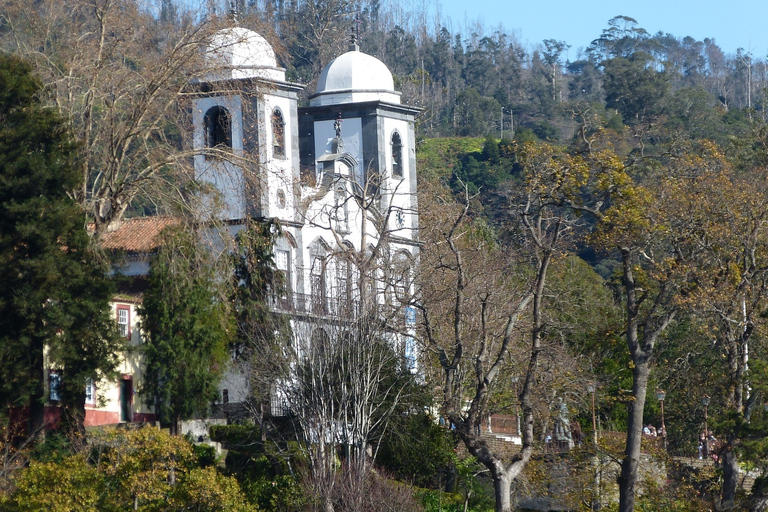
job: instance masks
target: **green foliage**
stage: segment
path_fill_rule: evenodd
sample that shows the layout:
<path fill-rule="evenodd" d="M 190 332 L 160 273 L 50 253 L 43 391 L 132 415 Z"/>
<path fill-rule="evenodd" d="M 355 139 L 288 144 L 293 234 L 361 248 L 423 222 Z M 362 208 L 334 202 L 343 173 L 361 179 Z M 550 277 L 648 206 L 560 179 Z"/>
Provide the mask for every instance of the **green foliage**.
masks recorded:
<path fill-rule="evenodd" d="M 116 366 L 116 352 L 120 347 L 109 312 L 110 286 L 103 267 L 89 245 L 89 238 L 84 226 L 84 214 L 69 194 L 81 185 L 82 174 L 77 164 L 76 144 L 67 133 L 65 124 L 55 112 L 41 106 L 42 86 L 32 75 L 30 66 L 13 57 L 0 55 L 0 274 L 4 277 L 0 293 L 0 401 L 4 406 L 30 406 L 33 430 L 42 424 L 42 407 L 45 401 L 43 385 L 43 353 L 46 346 L 50 367 L 65 368 L 62 390 L 62 404 L 67 412 L 63 416 L 69 427 L 82 429 L 85 378 L 98 379 L 109 374 Z"/>
<path fill-rule="evenodd" d="M 172 496 L 169 501 L 171 508 L 178 510 L 186 510 L 202 512 L 246 512 L 260 510 L 255 504 L 247 502 L 235 478 L 221 475 L 213 466 L 204 468 L 195 468 L 189 471 L 173 491 Z"/>
<path fill-rule="evenodd" d="M 193 448 L 187 441 L 153 428 L 144 428 L 136 430 L 123 430 L 107 429 L 94 432 L 89 441 L 90 452 L 70 455 L 53 462 L 33 462 L 16 478 L 16 488 L 5 505 L 6 511 L 35 511 L 49 509 L 69 511 L 104 511 L 135 510 L 148 511 L 179 510 L 212 511 L 241 511 L 258 510 L 254 505 L 248 504 L 235 479 L 221 475 L 214 466 L 200 467 Z"/>
<path fill-rule="evenodd" d="M 516 130 L 515 135 L 515 141 L 520 144 L 527 143 L 531 143 L 535 142 L 539 140 L 537 136 L 531 128 L 527 128 L 527 127 Z"/>
<path fill-rule="evenodd" d="M 271 477 L 267 475 L 262 475 L 257 477 L 243 478 L 241 475 L 240 480 L 243 491 L 251 503 L 258 504 L 259 508 L 276 512 L 302 510 L 309 501 L 304 488 L 296 478 L 290 475 L 279 475 Z"/>
<path fill-rule="evenodd" d="M 484 139 L 480 138 L 463 138 L 422 139 L 417 145 L 417 165 L 421 182 L 427 183 L 449 178 L 460 157 L 465 154 L 483 151 Z"/>
<path fill-rule="evenodd" d="M 212 446 L 204 444 L 193 444 L 193 450 L 194 454 L 197 459 L 197 463 L 200 467 L 205 468 L 212 466 L 216 463 L 216 449 Z"/>
<path fill-rule="evenodd" d="M 288 292 L 284 274 L 276 268 L 274 257 L 274 244 L 281 234 L 279 223 L 274 219 L 264 220 L 253 219 L 236 236 L 236 247 L 232 257 L 234 272 L 233 302 L 235 315 L 236 333 L 234 344 L 237 353 L 249 360 L 251 381 L 250 386 L 251 398 L 266 404 L 270 397 L 270 390 L 276 380 L 284 377 L 289 370 L 284 347 L 290 337 L 290 325 L 286 316 L 274 311 L 273 304 Z"/>
<path fill-rule="evenodd" d="M 214 425 L 210 427 L 210 435 L 212 440 L 223 443 L 226 448 L 235 448 L 242 449 L 261 442 L 261 430 L 257 427 L 249 425 L 244 425 L 234 424 L 232 425 Z"/>
<path fill-rule="evenodd" d="M 154 406 L 162 422 L 170 424 L 173 432 L 178 420 L 206 413 L 210 404 L 218 397 L 218 383 L 229 358 L 228 350 L 233 330 L 230 310 L 220 290 L 222 280 L 217 271 L 211 248 L 203 246 L 195 234 L 175 228 L 165 234 L 163 245 L 152 261 L 149 277 L 149 285 L 139 311 L 146 340 L 142 347 L 145 358 L 144 385 L 140 390 L 149 405 Z"/>
<path fill-rule="evenodd" d="M 21 512 L 36 512 L 42 510 L 60 510 L 64 512 L 95 511 L 105 510 L 104 495 L 106 488 L 105 480 L 95 467 L 87 463 L 84 455 L 70 456 L 59 462 L 32 462 L 16 481 L 16 490 L 11 498 L 9 510 Z"/>
<path fill-rule="evenodd" d="M 447 492 L 440 489 L 436 490 L 426 489 L 418 489 L 415 494 L 425 512 L 452 512 L 456 510 L 463 510 L 464 500 L 463 496 L 457 492 Z M 488 509 L 482 509 L 468 508 L 467 510 L 471 512 L 484 512 Z"/>
<path fill-rule="evenodd" d="M 546 120 L 541 120 L 543 121 L 538 121 L 533 124 L 532 129 L 533 133 L 541 140 L 548 141 L 555 141 L 558 139 L 558 135 L 556 127 Z"/>
<path fill-rule="evenodd" d="M 394 417 L 391 421 L 390 433 L 383 438 L 377 454 L 376 463 L 394 474 L 396 478 L 420 487 L 437 487 L 447 482 L 447 472 L 452 465 L 456 440 L 447 429 L 438 425 L 431 416 L 425 413 L 418 413 Z"/>
<path fill-rule="evenodd" d="M 454 463 L 456 471 L 456 486 L 459 492 L 463 497 L 463 502 L 467 505 L 469 509 L 480 511 L 489 511 L 494 508 L 493 484 L 487 479 L 478 478 L 478 475 L 485 472 L 485 467 L 481 466 L 479 462 L 469 455 L 467 458 L 456 458 Z"/>
<path fill-rule="evenodd" d="M 489 97 L 483 96 L 473 87 L 459 94 L 456 101 L 455 114 L 458 126 L 458 135 L 463 136 L 484 136 L 489 134 L 496 129 L 495 116 L 488 116 L 488 112 L 500 112 L 501 106 L 497 100 Z"/>
<path fill-rule="evenodd" d="M 482 155 L 483 160 L 487 162 L 492 165 L 496 165 L 500 163 L 501 154 L 500 152 L 499 143 L 492 136 L 487 136 L 483 144 Z"/>
<path fill-rule="evenodd" d="M 460 155 L 451 177 L 450 184 L 455 194 L 463 194 L 465 185 L 470 195 L 475 195 L 481 192 L 486 196 L 495 192 L 501 184 L 510 178 L 514 167 L 514 151 L 509 141 L 498 141 L 489 135 L 485 140 L 481 151 Z"/>
<path fill-rule="evenodd" d="M 64 458 L 73 454 L 74 448 L 70 439 L 67 435 L 61 432 L 48 432 L 45 436 L 42 442 L 38 442 L 32 449 L 30 453 L 30 459 L 40 462 L 61 462 Z"/>
<path fill-rule="evenodd" d="M 656 71 L 650 56 L 642 52 L 636 52 L 628 57 L 617 57 L 603 62 L 605 73 L 604 87 L 606 94 L 606 107 L 615 109 L 621 113 L 625 122 L 632 125 L 645 121 L 661 113 L 662 103 L 669 89 L 669 77 L 665 73 Z"/>
<path fill-rule="evenodd" d="M 293 443 L 278 447 L 270 443 L 265 446 L 261 436 L 261 430 L 257 427 L 246 425 L 211 426 L 211 438 L 222 443 L 223 447 L 227 450 L 226 467 L 227 473 L 236 478 L 249 502 L 257 505 L 264 510 L 283 511 L 301 510 L 308 500 L 298 478 L 291 473 L 292 468 L 302 467 L 301 450 Z M 285 459 L 291 454 L 290 460 Z"/>

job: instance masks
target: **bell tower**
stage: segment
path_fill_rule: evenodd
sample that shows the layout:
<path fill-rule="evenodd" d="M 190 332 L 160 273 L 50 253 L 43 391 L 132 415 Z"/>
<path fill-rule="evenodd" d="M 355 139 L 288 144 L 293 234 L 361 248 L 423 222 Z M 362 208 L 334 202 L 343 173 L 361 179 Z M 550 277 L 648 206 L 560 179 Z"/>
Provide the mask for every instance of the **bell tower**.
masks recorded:
<path fill-rule="evenodd" d="M 296 191 L 293 186 L 298 180 L 298 127 L 297 98 L 302 86 L 285 81 L 285 69 L 278 67 L 275 54 L 269 43 L 258 33 L 238 26 L 221 30 L 214 36 L 206 53 L 207 69 L 203 80 L 193 85 L 198 90 L 193 103 L 193 146 L 196 152 L 194 163 L 197 181 L 210 186 L 204 193 L 204 215 L 213 215 L 232 224 L 238 224 L 250 217 L 272 217 L 293 223 Z"/>

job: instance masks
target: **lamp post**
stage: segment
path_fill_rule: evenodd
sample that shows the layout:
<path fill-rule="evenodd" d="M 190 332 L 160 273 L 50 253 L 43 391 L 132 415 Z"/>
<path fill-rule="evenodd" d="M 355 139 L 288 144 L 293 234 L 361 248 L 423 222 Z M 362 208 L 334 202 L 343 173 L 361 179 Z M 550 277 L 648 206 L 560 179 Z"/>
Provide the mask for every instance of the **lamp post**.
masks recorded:
<path fill-rule="evenodd" d="M 597 433 L 596 421 L 595 408 L 595 399 L 596 387 L 594 382 L 590 382 L 587 386 L 587 390 L 592 396 L 592 402 L 591 407 L 593 430 L 593 441 L 594 445 L 597 445 L 598 438 Z"/>
<path fill-rule="evenodd" d="M 705 436 L 704 443 L 704 456 L 705 460 L 709 460 L 709 443 L 708 420 L 708 407 L 710 402 L 710 398 L 707 394 L 702 397 L 702 403 L 704 406 L 704 421 L 705 419 L 704 428 L 704 432 Z"/>
<path fill-rule="evenodd" d="M 511 376 L 511 382 L 513 383 L 514 391 L 514 396 L 515 414 L 517 430 L 517 435 L 521 435 L 521 423 L 519 415 L 518 403 L 519 399 L 518 392 L 518 387 L 517 385 L 519 380 L 519 376 Z"/>
<path fill-rule="evenodd" d="M 663 446 L 666 453 L 667 450 L 667 440 L 666 433 L 667 433 L 665 425 L 664 410 L 665 391 L 659 388 L 656 392 L 657 401 L 658 400 L 660 401 L 661 409 L 661 426 L 663 441 Z"/>

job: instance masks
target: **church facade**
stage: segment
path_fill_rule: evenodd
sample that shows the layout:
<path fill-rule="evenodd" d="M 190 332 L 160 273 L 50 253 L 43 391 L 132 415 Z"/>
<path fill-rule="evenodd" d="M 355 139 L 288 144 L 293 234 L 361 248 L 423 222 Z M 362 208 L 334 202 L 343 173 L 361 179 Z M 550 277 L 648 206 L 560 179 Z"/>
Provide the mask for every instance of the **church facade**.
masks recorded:
<path fill-rule="evenodd" d="M 313 318 L 339 322 L 351 317 L 365 294 L 377 301 L 400 301 L 401 327 L 393 339 L 415 367 L 415 350 L 413 345 L 414 311 L 404 298 L 412 295 L 410 275 L 418 258 L 417 186 L 414 121 L 419 110 L 402 104 L 391 73 L 381 61 L 360 51 L 352 37 L 348 51 L 331 62 L 323 71 L 307 106 L 298 106 L 302 85 L 288 82 L 270 44 L 260 34 L 237 26 L 219 31 L 206 52 L 211 71 L 203 80 L 190 84 L 193 158 L 196 178 L 206 192 L 200 207 L 200 217 L 213 216 L 225 224 L 231 236 L 243 229 L 249 219 L 275 219 L 283 232 L 275 245 L 274 261 L 285 277 L 287 292 L 273 307 L 290 316 L 294 325 Z M 154 420 L 152 411 L 142 405 L 135 391 L 141 384 L 141 362 L 126 359 L 119 383 L 96 383 L 87 412 L 86 424 Z M 141 335 L 135 307 L 140 295 L 117 297 L 114 306 L 115 319 L 132 344 L 141 345 Z M 221 383 L 222 401 L 234 403 L 248 400 L 249 378 L 234 365 Z M 168 219 L 129 219 L 105 239 L 117 248 L 125 248 L 133 230 L 162 228 Z M 138 236 L 147 247 L 135 249 L 123 272 L 137 277 L 147 272 L 150 232 Z"/>

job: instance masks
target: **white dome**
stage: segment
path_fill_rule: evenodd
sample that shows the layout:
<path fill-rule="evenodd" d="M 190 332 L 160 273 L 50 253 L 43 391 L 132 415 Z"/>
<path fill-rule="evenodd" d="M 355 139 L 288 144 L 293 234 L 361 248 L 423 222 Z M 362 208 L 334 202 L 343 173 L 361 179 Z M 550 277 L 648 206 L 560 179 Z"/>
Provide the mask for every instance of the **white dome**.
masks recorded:
<path fill-rule="evenodd" d="M 319 77 L 316 93 L 310 100 L 310 105 L 314 106 L 345 103 L 372 101 L 381 101 L 400 104 L 400 94 L 394 90 L 394 83 L 392 75 L 384 63 L 374 57 L 358 51 L 352 50 L 340 56 L 327 65 Z"/>
<path fill-rule="evenodd" d="M 240 27 L 225 28 L 216 33 L 212 39 L 206 55 L 212 70 L 208 80 L 217 80 L 247 78 L 260 78 L 285 81 L 285 70 L 278 67 L 276 57 L 273 49 L 266 39 L 256 32 Z"/>

